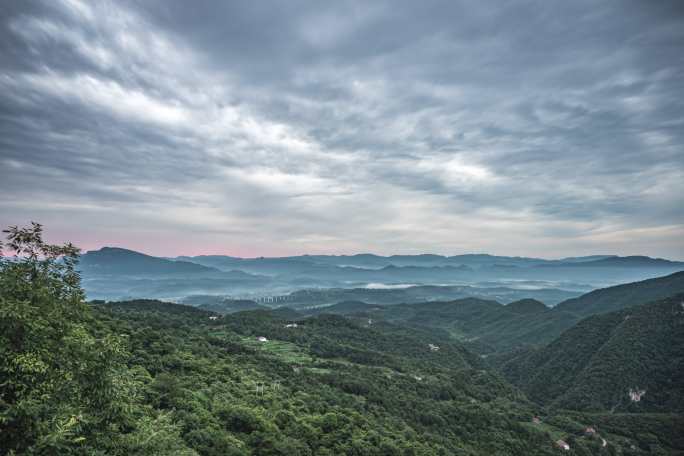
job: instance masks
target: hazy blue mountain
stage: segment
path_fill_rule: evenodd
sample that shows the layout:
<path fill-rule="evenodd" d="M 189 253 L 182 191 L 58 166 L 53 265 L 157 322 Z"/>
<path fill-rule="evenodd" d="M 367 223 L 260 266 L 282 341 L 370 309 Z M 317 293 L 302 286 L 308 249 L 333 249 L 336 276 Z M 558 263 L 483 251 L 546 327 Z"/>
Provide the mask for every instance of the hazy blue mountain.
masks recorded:
<path fill-rule="evenodd" d="M 190 262 L 170 260 L 151 256 L 125 249 L 106 247 L 96 251 L 91 251 L 81 255 L 78 269 L 82 272 L 83 285 L 89 299 L 100 299 L 113 300 L 127 298 L 152 298 L 177 299 L 188 295 L 209 293 L 222 295 L 240 293 L 266 286 L 270 278 L 236 270 L 226 271 Z"/>
<path fill-rule="evenodd" d="M 542 264 L 541 266 L 569 267 L 594 268 L 609 268 L 613 267 L 626 268 L 665 268 L 684 269 L 684 262 L 672 261 L 660 258 L 653 258 L 645 256 L 628 256 L 624 257 L 614 256 L 606 257 L 588 261 L 562 261 L 549 264 Z"/>
<path fill-rule="evenodd" d="M 579 263 L 584 266 L 615 267 L 644 267 L 667 268 L 684 268 L 684 262 L 673 261 L 660 258 L 652 258 L 644 256 L 629 256 L 627 257 L 614 257 L 602 259 L 591 262 Z"/>
<path fill-rule="evenodd" d="M 240 258 L 216 255 L 209 255 L 207 256 L 185 257 L 179 257 L 175 260 L 182 261 L 189 261 L 206 266 L 224 270 L 240 270 L 252 273 L 271 275 L 282 275 L 305 274 L 313 272 L 323 273 L 326 269 L 331 268 L 335 270 L 335 265 L 326 265 L 307 260 L 302 257 L 262 258 Z"/>
<path fill-rule="evenodd" d="M 370 254 L 353 255 L 308 255 L 274 258 L 238 258 L 220 255 L 176 258 L 183 261 L 188 261 L 224 270 L 240 270 L 254 274 L 272 276 L 281 286 L 298 288 L 319 287 L 332 288 L 337 287 L 354 288 L 372 283 L 391 285 L 474 285 L 478 283 L 491 282 L 496 286 L 523 287 L 523 283 L 549 282 L 535 288 L 564 288 L 551 283 L 564 283 L 572 289 L 582 291 L 651 278 L 684 269 L 684 263 L 641 257 L 623 257 L 599 255 L 552 260 L 520 257 L 510 257 L 479 254 L 444 256 L 431 254 L 382 256 Z"/>
<path fill-rule="evenodd" d="M 398 255 L 384 256 L 366 253 L 353 255 L 308 255 L 274 258 L 240 258 L 217 255 L 189 257 L 185 256 L 177 257 L 178 260 L 195 262 L 213 266 L 228 266 L 232 267 L 274 263 L 279 264 L 291 263 L 293 265 L 305 263 L 322 265 L 349 266 L 361 268 L 378 269 L 388 266 L 420 266 L 424 267 L 437 266 L 482 266 L 498 264 L 527 266 L 551 262 L 552 260 L 518 257 L 497 256 L 485 254 L 470 254 L 451 256 L 445 256 L 432 254 Z"/>
<path fill-rule="evenodd" d="M 79 267 L 84 273 L 128 275 L 157 275 L 180 274 L 206 274 L 220 271 L 216 269 L 190 262 L 182 261 L 172 261 L 121 248 L 104 247 L 99 250 L 87 252 L 80 257 Z"/>
<path fill-rule="evenodd" d="M 133 298 L 152 298 L 178 300 L 191 295 L 219 295 L 223 298 L 242 299 L 256 299 L 261 296 L 287 295 L 298 290 L 312 289 L 325 291 L 291 295 L 292 307 L 328 305 L 347 300 L 357 300 L 372 303 L 389 304 L 458 299 L 468 297 L 492 299 L 504 304 L 526 298 L 536 299 L 550 306 L 593 289 L 655 277 L 681 269 L 680 263 L 645 257 L 619 257 L 602 255 L 555 260 L 475 254 L 444 256 L 431 254 L 382 256 L 371 254 L 345 255 L 306 255 L 272 258 L 242 258 L 220 255 L 213 255 L 168 259 L 155 257 L 124 249 L 107 247 L 83 254 L 80 268 L 83 272 L 84 284 L 90 298 L 110 299 Z M 407 289 L 403 291 L 362 291 L 366 289 Z M 334 289 L 355 289 L 353 292 L 329 291 Z"/>
<path fill-rule="evenodd" d="M 608 258 L 616 256 L 614 255 L 588 255 L 590 256 L 568 257 L 557 260 L 564 263 L 578 263 L 590 261 L 594 261 Z"/>

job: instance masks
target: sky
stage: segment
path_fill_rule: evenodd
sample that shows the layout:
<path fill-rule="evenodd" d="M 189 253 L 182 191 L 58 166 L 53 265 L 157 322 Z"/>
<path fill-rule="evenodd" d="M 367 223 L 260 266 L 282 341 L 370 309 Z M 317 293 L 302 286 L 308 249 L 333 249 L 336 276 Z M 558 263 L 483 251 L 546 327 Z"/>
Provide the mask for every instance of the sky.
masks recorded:
<path fill-rule="evenodd" d="M 678 1 L 358 1 L 126 1 L 106 2 L 5 0 L 0 9 L 0 227 L 42 222 L 49 242 L 71 241 L 88 251 L 105 245 L 126 247 L 155 255 L 225 254 L 243 256 L 371 252 L 385 254 L 480 252 L 553 258 L 589 254 L 640 254 L 684 260 L 684 2 Z"/>

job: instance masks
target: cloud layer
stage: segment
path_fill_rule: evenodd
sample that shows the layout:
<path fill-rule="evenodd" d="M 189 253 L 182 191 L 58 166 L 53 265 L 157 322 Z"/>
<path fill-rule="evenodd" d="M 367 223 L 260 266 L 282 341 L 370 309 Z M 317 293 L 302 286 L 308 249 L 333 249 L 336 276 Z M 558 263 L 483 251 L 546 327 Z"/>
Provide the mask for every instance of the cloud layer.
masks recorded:
<path fill-rule="evenodd" d="M 680 2 L 605 1 L 484 3 L 480 2 L 201 2 L 88 2 L 67 0 L 44 2 L 9 1 L 3 9 L 0 32 L 0 224 L 43 222 L 55 240 L 70 239 L 88 249 L 113 243 L 157 254 L 224 253 L 249 256 L 370 251 L 380 253 L 458 253 L 478 251 L 547 257 L 593 253 L 646 254 L 684 259 L 684 9 Z"/>

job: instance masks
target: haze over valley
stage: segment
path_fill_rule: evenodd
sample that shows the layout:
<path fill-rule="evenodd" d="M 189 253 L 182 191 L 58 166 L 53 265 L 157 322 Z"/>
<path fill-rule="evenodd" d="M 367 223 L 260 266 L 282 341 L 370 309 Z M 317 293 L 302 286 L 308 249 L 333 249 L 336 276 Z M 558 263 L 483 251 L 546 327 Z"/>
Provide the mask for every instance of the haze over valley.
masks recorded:
<path fill-rule="evenodd" d="M 340 301 L 358 299 L 374 303 L 428 301 L 473 297 L 490 298 L 505 303 L 524 298 L 535 298 L 550 306 L 593 289 L 625 282 L 641 280 L 684 270 L 684 263 L 641 256 L 625 257 L 602 255 L 551 260 L 520 257 L 503 257 L 481 254 L 451 256 L 429 255 L 396 255 L 387 257 L 369 254 L 345 255 L 308 255 L 292 257 L 258 258 L 240 258 L 221 255 L 167 258 L 153 257 L 125 249 L 107 247 L 85 253 L 81 258 L 79 268 L 82 272 L 84 288 L 91 299 L 119 300 L 123 299 L 154 298 L 197 303 L 225 298 L 261 301 L 272 307 L 283 306 L 299 307 L 332 304 Z"/>

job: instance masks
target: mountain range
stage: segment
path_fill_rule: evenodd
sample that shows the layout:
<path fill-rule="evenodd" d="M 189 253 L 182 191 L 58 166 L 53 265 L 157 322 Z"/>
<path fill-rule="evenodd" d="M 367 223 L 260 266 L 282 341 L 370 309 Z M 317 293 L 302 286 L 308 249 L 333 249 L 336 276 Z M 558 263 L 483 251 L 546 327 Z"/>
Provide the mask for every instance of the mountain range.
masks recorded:
<path fill-rule="evenodd" d="M 507 302 L 527 297 L 538 299 L 550 306 L 596 288 L 654 277 L 684 269 L 684 263 L 646 257 L 623 257 L 600 255 L 552 260 L 479 254 L 444 256 L 430 254 L 381 256 L 370 254 L 346 255 L 307 255 L 273 258 L 240 258 L 220 255 L 170 258 L 155 257 L 122 248 L 105 247 L 81 255 L 80 267 L 88 296 L 94 299 L 155 298 L 179 300 L 192 295 L 212 295 L 235 299 L 254 299 L 262 296 L 285 295 L 299 290 L 432 287 L 413 290 L 422 296 L 417 301 L 425 301 L 475 296 Z M 358 290 L 355 295 L 336 300 L 366 300 Z M 415 302 L 411 296 L 398 302 Z M 318 304 L 331 304 L 335 302 L 326 301 Z"/>
<path fill-rule="evenodd" d="M 137 348 L 135 362 L 166 375 L 158 381 L 181 378 L 188 398 L 195 381 L 217 385 L 205 367 L 223 363 L 220 372 L 233 372 L 241 365 L 236 385 L 249 377 L 247 387 L 231 387 L 232 395 L 256 408 L 263 402 L 252 391 L 259 378 L 282 378 L 289 397 L 305 388 L 308 400 L 333 402 L 343 417 L 368 416 L 368 406 L 385 422 L 400 423 L 410 433 L 426 433 L 425 445 L 436 442 L 454 453 L 468 447 L 470 454 L 497 454 L 497 445 L 506 445 L 501 454 L 554 454 L 557 439 L 569 442 L 572 454 L 677 454 L 684 446 L 676 431 L 682 423 L 684 391 L 684 271 L 671 272 L 679 263 L 641 257 L 598 256 L 551 261 L 466 254 L 467 264 L 434 255 L 379 257 L 374 255 L 247 259 L 216 257 L 206 260 L 156 258 L 116 248 L 85 254 L 81 264 L 85 284 L 108 283 L 110 287 L 127 286 L 139 294 L 173 293 L 183 305 L 155 301 L 109 302 L 100 307 L 107 324 L 131 326 Z M 576 289 L 543 288 L 551 275 L 563 284 L 575 281 L 574 270 L 583 278 L 594 276 L 585 294 Z M 468 284 L 423 284 L 432 277 L 462 279 L 482 272 L 487 279 Z M 165 362 L 146 354 L 147 339 L 176 341 L 164 346 Z M 249 429 L 250 418 L 229 419 L 226 430 Z M 601 288 L 596 285 L 625 277 L 658 276 Z M 415 279 L 410 283 L 362 282 L 379 278 Z M 287 290 L 308 281 L 336 286 Z M 224 419 L 209 407 L 201 413 L 210 420 Z M 282 413 L 268 429 L 284 429 Z M 386 434 L 390 428 L 371 420 L 373 429 Z M 199 364 L 188 363 L 181 353 L 193 353 Z M 357 279 L 351 281 L 332 278 L 338 272 Z M 186 425 L 198 419 L 185 410 Z M 309 413 L 297 407 L 296 415 L 302 419 Z"/>
<path fill-rule="evenodd" d="M 154 276 L 219 273 L 219 270 L 193 262 L 183 261 L 172 261 L 121 248 L 105 247 L 99 250 L 90 251 L 80 257 L 79 265 L 82 271 L 88 274 L 121 275 L 136 275 Z"/>
<path fill-rule="evenodd" d="M 346 314 L 360 313 L 364 316 L 417 327 L 443 330 L 469 345 L 471 349 L 484 355 L 496 355 L 523 347 L 541 345 L 549 343 L 582 320 L 585 316 L 606 313 L 659 299 L 679 293 L 684 293 L 684 272 L 677 272 L 668 276 L 596 290 L 576 298 L 565 300 L 552 309 L 535 299 L 522 299 L 505 305 L 495 300 L 472 297 L 446 301 L 416 302 L 401 304 L 373 301 L 362 301 L 369 307 L 365 309 L 359 305 Z M 303 314 L 313 314 L 325 312 L 328 307 L 303 309 L 298 310 Z M 336 295 L 349 297 L 354 290 L 344 290 L 348 293 Z M 334 313 L 340 313 L 338 306 L 330 306 Z M 391 296 L 398 290 L 391 290 Z M 286 300 L 284 305 L 290 305 Z"/>
<path fill-rule="evenodd" d="M 215 346 L 223 356 L 239 356 L 240 366 L 247 364 L 258 372 L 276 372 L 288 381 L 286 389 L 307 388 L 309 400 L 334 390 L 333 398 L 344 398 L 339 404 L 371 403 L 376 414 L 404 421 L 437 439 L 432 429 L 439 429 L 439 442 L 448 447 L 455 441 L 472 445 L 470 454 L 496 454 L 485 442 L 506 442 L 508 433 L 518 439 L 518 449 L 506 449 L 503 454 L 554 454 L 553 441 L 569 442 L 570 454 L 681 454 L 684 443 L 677 430 L 681 428 L 684 399 L 684 271 L 666 276 L 597 290 L 566 301 L 553 308 L 529 297 L 505 305 L 490 299 L 468 298 L 442 302 L 396 303 L 379 304 L 347 299 L 328 306 L 268 308 L 253 301 L 228 300 L 203 295 L 187 299 L 195 308 L 155 302 L 110 303 L 105 307 L 138 327 L 150 326 L 176 332 L 177 344 Z M 480 428 L 488 430 L 487 437 L 480 441 Z M 193 348 L 198 353 L 212 353 L 204 348 Z"/>
<path fill-rule="evenodd" d="M 471 351 L 478 353 L 494 367 L 499 369 L 509 381 L 523 390 L 529 398 L 543 406 L 588 412 L 633 413 L 684 413 L 684 271 L 663 277 L 601 289 L 566 301 L 551 309 L 535 299 L 525 299 L 503 305 L 495 301 L 471 298 L 452 301 L 386 305 L 372 304 L 360 301 L 344 301 L 330 306 L 287 311 L 288 319 L 305 321 L 307 317 L 325 314 L 343 315 L 362 324 L 382 324 L 386 322 L 432 333 L 436 340 L 458 339 Z"/>

